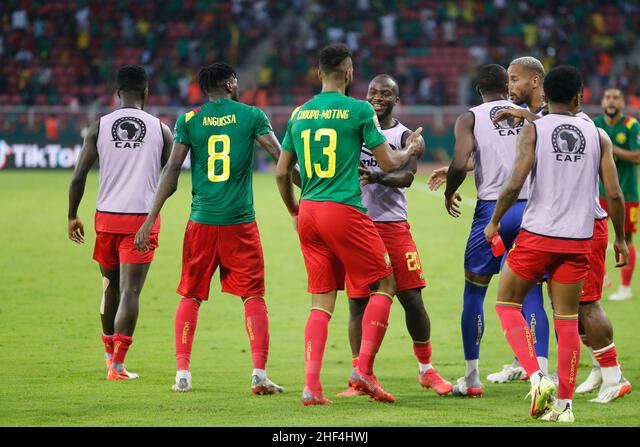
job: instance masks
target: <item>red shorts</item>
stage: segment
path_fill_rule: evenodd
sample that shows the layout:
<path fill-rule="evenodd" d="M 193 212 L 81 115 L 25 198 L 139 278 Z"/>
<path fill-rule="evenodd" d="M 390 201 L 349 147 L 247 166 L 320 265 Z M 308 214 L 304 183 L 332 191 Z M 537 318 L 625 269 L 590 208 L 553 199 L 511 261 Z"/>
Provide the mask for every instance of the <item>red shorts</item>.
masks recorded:
<path fill-rule="evenodd" d="M 406 222 L 393 222 L 379 223 L 373 222 L 389 254 L 395 278 L 397 291 L 402 291 L 416 289 L 422 289 L 426 286 L 418 252 L 410 231 L 410 225 Z M 347 297 L 352 298 L 369 297 L 370 293 L 368 286 L 356 288 L 351 281 L 349 273 L 347 273 L 346 283 L 347 287 Z"/>
<path fill-rule="evenodd" d="M 588 257 L 589 269 L 583 288 L 580 302 L 591 302 L 600 300 L 602 296 L 602 291 L 605 272 L 605 266 L 606 254 L 608 243 L 608 226 L 607 219 L 603 219 L 594 221 L 594 234 L 591 243 L 592 250 Z"/>
<path fill-rule="evenodd" d="M 220 266 L 220 280 L 223 292 L 242 297 L 263 296 L 265 292 L 264 281 L 264 261 L 259 232 L 256 222 L 222 226 L 202 224 L 189 220 L 186 228 L 183 245 L 182 273 L 177 293 L 184 297 L 208 300 L 211 280 L 214 273 Z"/>
<path fill-rule="evenodd" d="M 591 240 L 580 241 L 559 239 L 536 235 L 521 229 L 507 257 L 507 262 L 512 271 L 525 280 L 536 283 L 541 281 L 545 273 L 549 273 L 549 281 L 571 284 L 580 282 L 587 276 L 589 268 L 589 256 L 591 248 Z M 574 252 L 579 250 L 583 252 Z"/>
<path fill-rule="evenodd" d="M 348 273 L 355 287 L 365 287 L 393 273 L 389 257 L 385 247 L 371 219 L 365 214 L 351 206 L 333 202 L 316 202 L 308 200 L 301 200 L 298 221 L 298 231 L 303 255 L 308 276 L 308 293 L 323 293 L 334 290 L 344 290 L 345 268 Z"/>
<path fill-rule="evenodd" d="M 638 222 L 639 218 L 640 202 L 634 201 L 636 202 L 625 202 L 625 221 L 624 228 L 625 234 L 637 232 Z M 607 203 L 605 198 L 600 197 L 599 201 L 603 209 L 608 212 L 607 207 Z"/>
<path fill-rule="evenodd" d="M 154 257 L 154 251 L 158 246 L 158 233 L 151 233 L 149 237 L 150 243 L 149 252 L 138 252 L 134 245 L 135 233 L 131 234 L 122 234 L 97 231 L 93 257 L 100 265 L 109 270 L 114 270 L 118 269 L 119 264 L 127 264 L 125 263 L 138 264 L 151 263 Z"/>

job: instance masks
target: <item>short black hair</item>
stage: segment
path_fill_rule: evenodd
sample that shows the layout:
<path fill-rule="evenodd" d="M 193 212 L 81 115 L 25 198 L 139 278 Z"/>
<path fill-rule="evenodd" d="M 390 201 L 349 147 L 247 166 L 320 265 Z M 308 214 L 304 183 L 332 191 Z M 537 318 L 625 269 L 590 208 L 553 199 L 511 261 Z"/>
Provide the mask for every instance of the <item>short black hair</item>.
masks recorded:
<path fill-rule="evenodd" d="M 375 82 L 379 82 L 383 80 L 387 80 L 393 83 L 394 85 L 392 89 L 394 94 L 399 97 L 399 85 L 397 80 L 392 76 L 388 74 L 378 74 L 380 75 L 376 75 L 372 80 L 371 83 Z"/>
<path fill-rule="evenodd" d="M 143 92 L 148 86 L 148 79 L 146 71 L 143 67 L 136 65 L 125 65 L 118 70 L 116 79 L 117 89 L 123 91 Z"/>
<path fill-rule="evenodd" d="M 564 65 L 553 68 L 545 77 L 543 86 L 545 95 L 549 101 L 561 103 L 566 103 L 576 96 L 579 96 L 583 88 L 583 81 L 582 76 L 579 70 L 572 66 Z"/>
<path fill-rule="evenodd" d="M 201 68 L 199 72 L 199 84 L 202 91 L 206 94 L 212 90 L 224 86 L 222 85 L 232 77 L 237 78 L 236 72 L 232 66 L 223 62 L 217 62 Z"/>
<path fill-rule="evenodd" d="M 508 91 L 508 74 L 506 69 L 500 65 L 496 64 L 488 64 L 480 67 L 477 76 L 477 86 L 480 91 L 484 93 L 506 91 Z"/>
<path fill-rule="evenodd" d="M 326 74 L 331 74 L 341 72 L 341 66 L 344 60 L 352 57 L 352 52 L 345 44 L 339 43 L 326 46 L 319 52 L 319 66 L 321 71 Z"/>

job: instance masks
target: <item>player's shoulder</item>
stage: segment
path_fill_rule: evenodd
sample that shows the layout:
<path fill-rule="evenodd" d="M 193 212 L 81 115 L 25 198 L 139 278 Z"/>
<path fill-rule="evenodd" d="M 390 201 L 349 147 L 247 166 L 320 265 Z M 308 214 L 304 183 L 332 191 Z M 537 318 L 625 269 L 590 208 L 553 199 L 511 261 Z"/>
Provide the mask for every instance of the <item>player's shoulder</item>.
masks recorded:
<path fill-rule="evenodd" d="M 623 125 L 628 129 L 638 129 L 640 125 L 639 124 L 638 122 L 634 117 L 630 116 L 625 116 L 622 121 Z"/>
<path fill-rule="evenodd" d="M 594 125 L 595 123 L 597 127 L 598 125 L 599 127 L 604 124 L 604 117 L 603 115 L 600 115 L 593 118 Z"/>
<path fill-rule="evenodd" d="M 193 109 L 182 114 L 178 117 L 178 121 L 183 121 L 185 124 L 192 120 L 201 110 L 203 106 L 202 105 Z"/>

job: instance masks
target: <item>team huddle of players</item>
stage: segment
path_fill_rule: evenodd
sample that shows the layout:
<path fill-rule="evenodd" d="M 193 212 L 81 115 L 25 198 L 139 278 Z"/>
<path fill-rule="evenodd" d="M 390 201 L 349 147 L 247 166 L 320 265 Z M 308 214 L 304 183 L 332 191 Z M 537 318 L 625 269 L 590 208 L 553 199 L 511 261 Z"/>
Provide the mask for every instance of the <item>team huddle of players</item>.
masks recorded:
<path fill-rule="evenodd" d="M 465 255 L 465 280 L 462 332 L 467 371 L 452 387 L 431 364 L 430 322 L 420 294 L 425 284 L 419 255 L 408 224 L 405 188 L 411 185 L 425 147 L 420 128 L 412 132 L 392 116 L 399 99 L 398 85 L 390 75 L 379 75 L 370 82 L 366 102 L 346 96 L 354 74 L 351 52 L 344 44 L 333 44 L 320 51 L 318 73 L 323 91 L 293 111 L 281 146 L 262 110 L 238 102 L 238 81 L 232 66 L 217 62 L 199 71 L 200 86 L 210 102 L 178 117 L 173 135 L 158 119 L 143 111 L 148 92 L 146 72 L 139 66 L 123 66 L 116 81 L 122 108 L 99 119 L 88 130 L 69 191 L 69 238 L 84 243 L 84 226 L 77 214 L 89 170 L 98 158 L 100 167 L 94 255 L 104 280 L 101 314 L 108 380 L 137 379 L 124 365 L 137 320 L 139 295 L 159 240 L 161 207 L 176 188 L 182 165 L 190 153 L 192 176 L 192 207 L 184 238 L 182 273 L 177 291 L 181 298 L 175 318 L 176 378 L 173 391 L 191 391 L 190 359 L 200 304 L 208 299 L 212 276 L 219 267 L 222 291 L 242 297 L 254 368 L 250 390 L 257 395 L 284 392 L 266 374 L 269 339 L 262 249 L 253 207 L 252 174 L 255 141 L 277 161 L 276 184 L 299 236 L 312 302 L 304 336 L 305 370 L 304 405 L 330 404 L 323 391 L 319 375 L 337 293 L 346 283 L 349 300 L 349 340 L 353 355 L 353 369 L 343 396 L 366 394 L 383 403 L 396 399 L 380 385 L 372 369 L 386 332 L 393 296 L 399 297 L 418 362 L 420 385 L 441 395 L 480 396 L 483 391 L 479 376 L 479 348 L 484 328 L 483 301 L 492 275 L 501 273 L 496 310 L 516 360 L 488 379 L 497 382 L 529 378 L 531 385 L 531 415 L 551 421 L 574 421 L 571 400 L 576 383 L 581 338 L 593 354 L 594 368 L 577 392 L 600 390 L 595 401 L 608 403 L 632 391 L 619 369 L 610 323 L 598 302 L 601 296 L 607 240 L 607 212 L 613 223 L 617 266 L 623 266 L 623 285 L 617 298 L 630 297 L 629 284 L 636 255 L 630 240 L 638 218 L 636 166 L 620 175 L 621 163 L 638 163 L 638 122 L 622 115 L 621 95 L 615 88 L 607 91 L 603 104 L 607 115 L 595 125 L 580 109 L 582 78 L 577 70 L 563 65 L 545 74 L 541 62 L 529 57 L 514 60 L 507 71 L 498 64 L 480 67 L 476 88 L 484 103 L 459 116 L 455 127 L 456 145 L 452 165 L 435 171 L 428 183 L 433 190 L 446 181 L 445 206 L 453 217 L 460 216 L 458 188 L 470 169 L 474 172 L 479 196 Z M 548 373 L 548 325 L 539 282 L 547 281 L 558 341 L 557 381 Z M 302 188 L 299 202 L 292 185 Z M 627 196 L 623 196 L 618 181 L 619 174 Z"/>

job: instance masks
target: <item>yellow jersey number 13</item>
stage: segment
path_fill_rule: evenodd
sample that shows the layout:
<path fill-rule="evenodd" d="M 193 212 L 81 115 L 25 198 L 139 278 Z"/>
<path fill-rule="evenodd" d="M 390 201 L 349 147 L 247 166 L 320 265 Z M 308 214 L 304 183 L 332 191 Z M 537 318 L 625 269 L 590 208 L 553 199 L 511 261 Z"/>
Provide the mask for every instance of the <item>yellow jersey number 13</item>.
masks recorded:
<path fill-rule="evenodd" d="M 304 130 L 301 134 L 304 144 L 305 167 L 307 178 L 311 178 L 314 171 L 317 176 L 323 178 L 332 178 L 335 174 L 336 163 L 337 133 L 335 129 L 327 128 L 320 128 L 315 131 L 314 137 L 314 141 L 321 142 L 319 141 L 328 140 L 327 145 L 323 147 L 323 154 L 328 157 L 327 169 L 324 171 L 319 163 L 314 163 L 312 169 L 310 143 L 311 145 L 311 129 Z"/>

